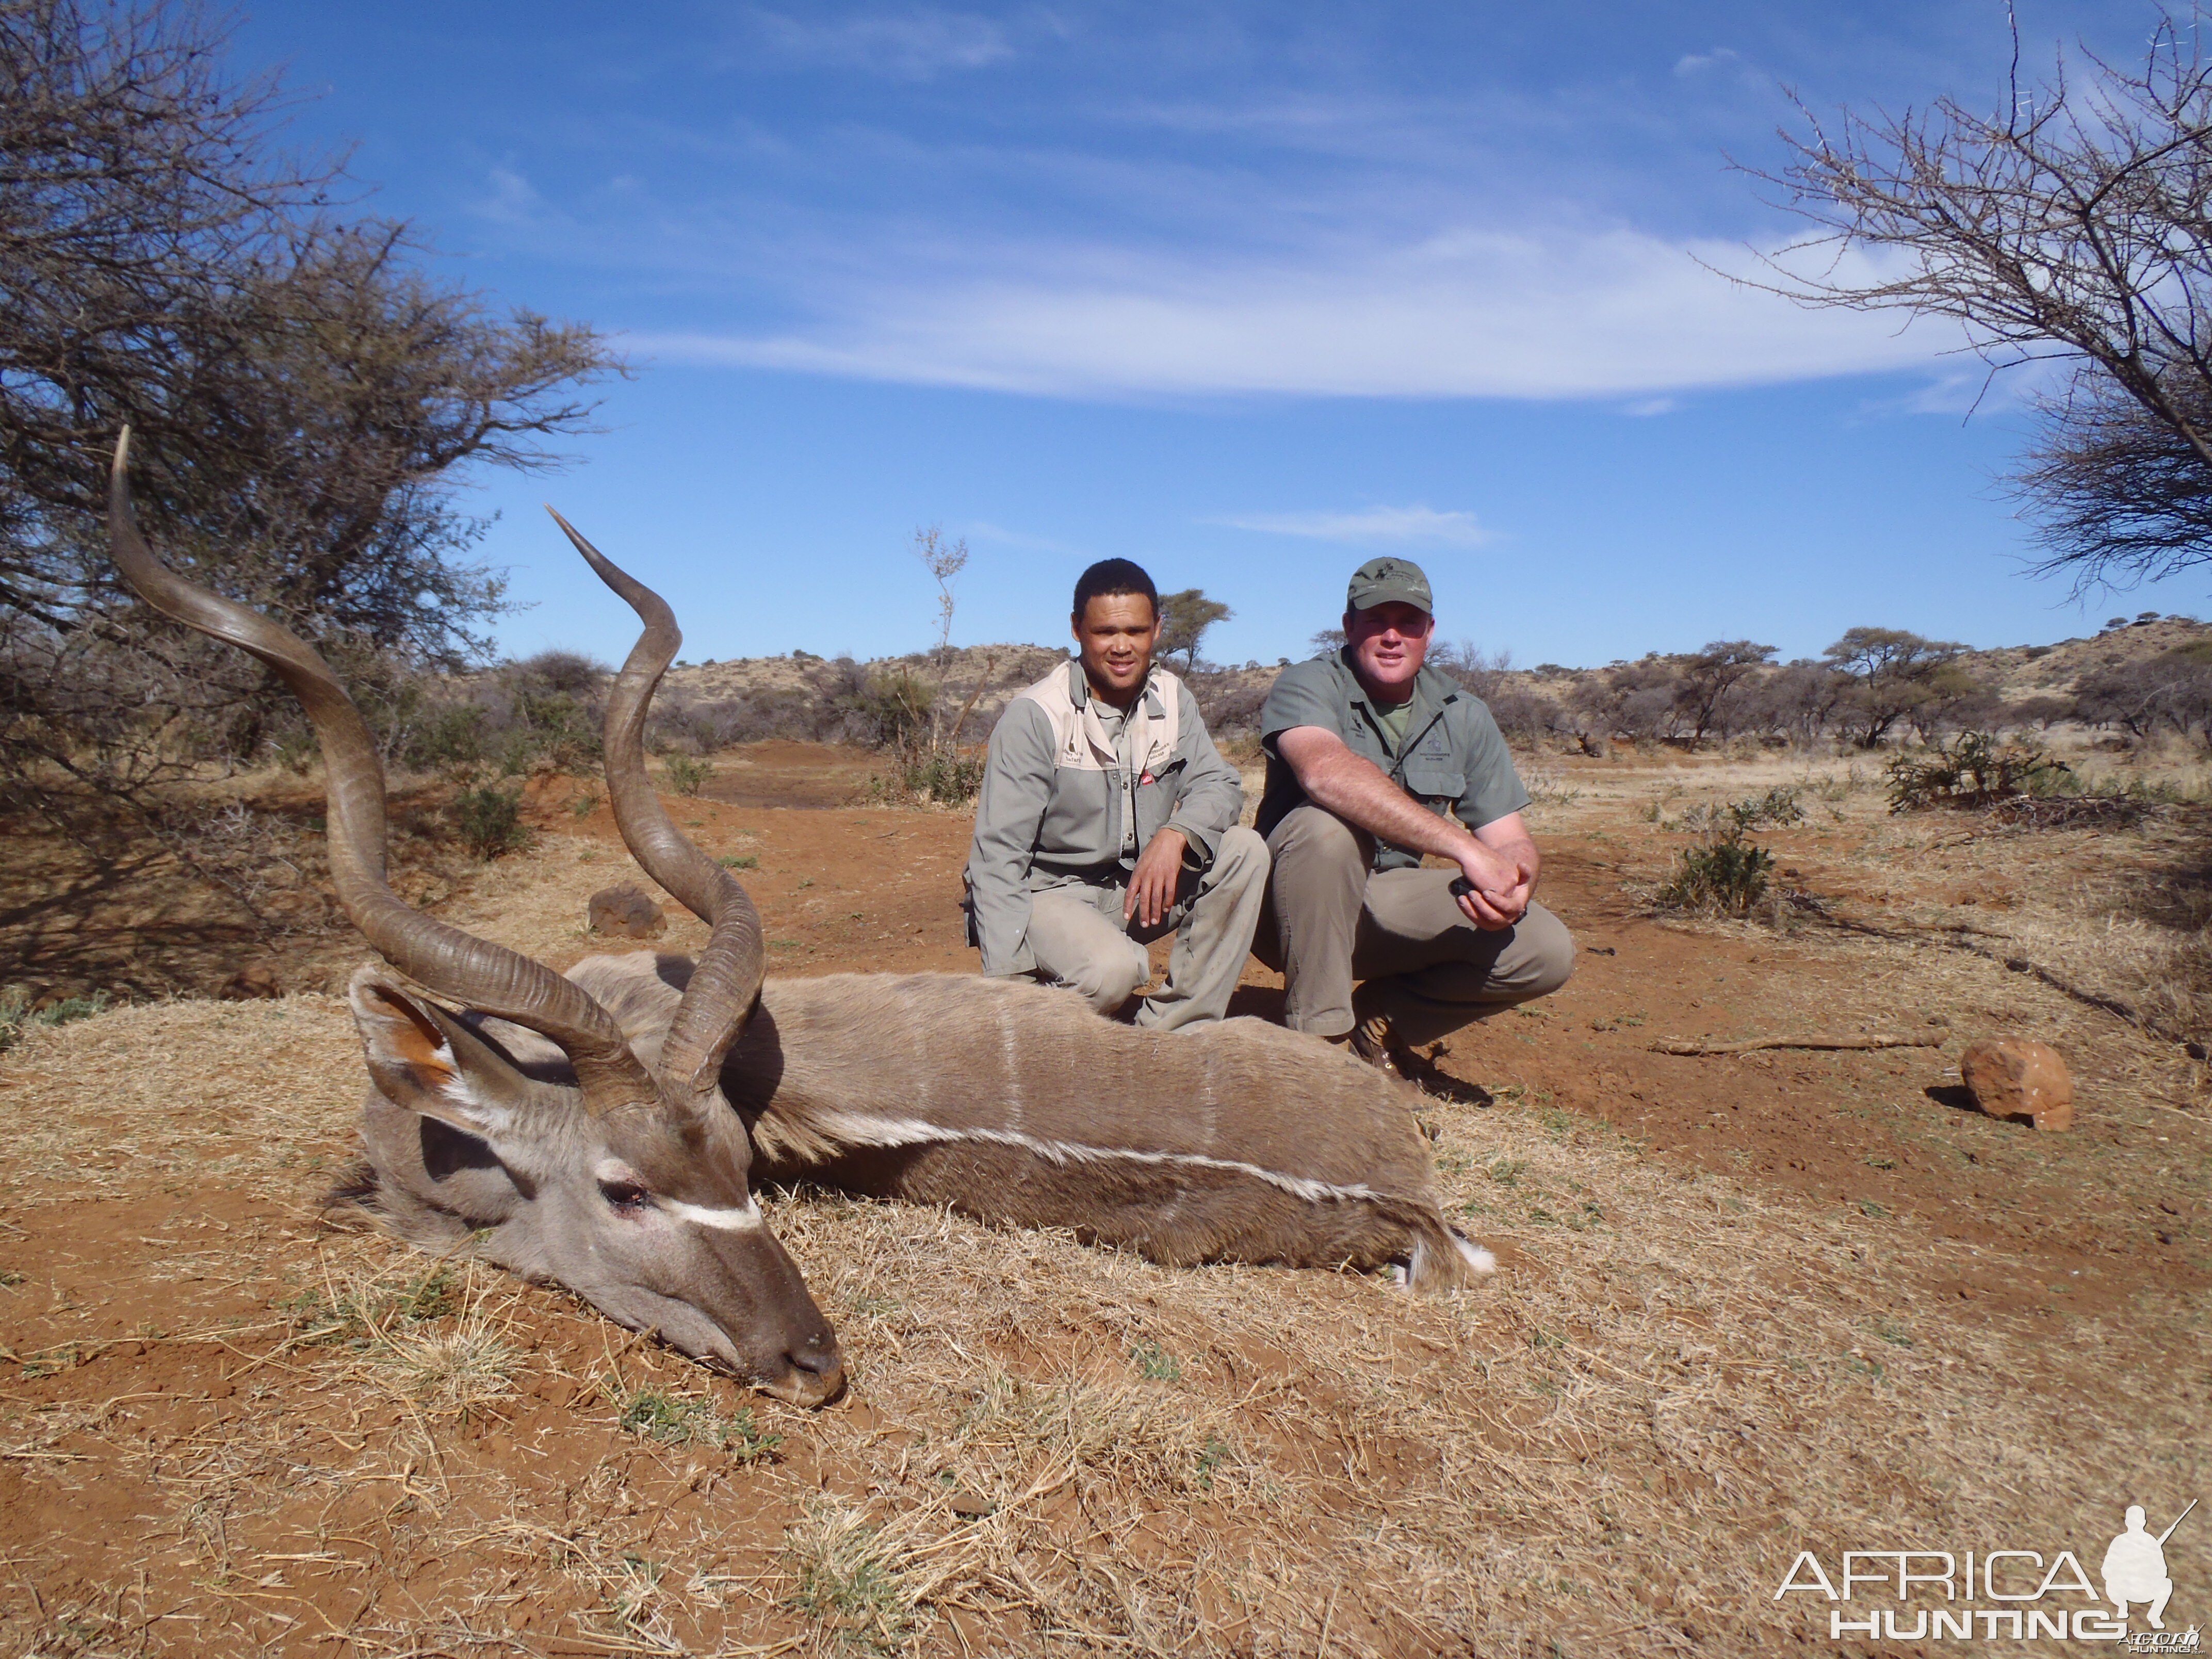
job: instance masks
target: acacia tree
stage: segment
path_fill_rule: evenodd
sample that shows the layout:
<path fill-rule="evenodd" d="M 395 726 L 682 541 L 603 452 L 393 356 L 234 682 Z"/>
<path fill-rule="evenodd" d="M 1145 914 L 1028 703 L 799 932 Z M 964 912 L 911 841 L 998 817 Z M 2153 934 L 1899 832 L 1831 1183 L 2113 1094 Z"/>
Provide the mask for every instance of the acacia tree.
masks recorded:
<path fill-rule="evenodd" d="M 337 211 L 346 181 L 337 164 L 286 156 L 273 142 L 283 96 L 272 80 L 234 82 L 222 67 L 226 40 L 196 9 L 155 0 L 111 8 L 65 0 L 0 0 L 0 773 L 18 798 L 51 806 L 67 776 L 151 811 L 140 787 L 193 754 L 249 755 L 291 709 L 257 666 L 158 622 L 120 589 L 106 563 L 101 520 L 106 463 L 120 426 L 133 427 L 134 489 L 149 532 L 200 580 L 268 611 L 322 648 L 373 707 L 378 686 L 416 666 L 458 665 L 484 650 L 483 623 L 503 606 L 500 576 L 466 556 L 483 527 L 453 507 L 454 473 L 470 462 L 542 466 L 547 437 L 586 430 L 586 382 L 620 368 L 593 331 L 491 306 L 428 275 L 404 226 Z"/>
<path fill-rule="evenodd" d="M 1880 744 L 1896 723 L 1936 695 L 1935 677 L 1967 648 L 1959 642 L 1932 641 L 1906 630 L 1855 626 L 1823 653 L 1828 663 L 1851 680 L 1850 695 L 1844 708 L 1856 742 L 1869 749 Z"/>
<path fill-rule="evenodd" d="M 2212 74 L 2194 26 L 2165 15 L 2141 68 L 2116 67 L 2085 52 L 2086 73 L 2070 79 L 2062 58 L 2051 81 L 2023 87 L 2016 31 L 2008 100 L 1991 115 L 1947 97 L 1923 111 L 1822 120 L 1801 103 L 1803 130 L 1784 134 L 1790 158 L 1779 174 L 1762 175 L 1820 229 L 1772 261 L 1776 289 L 1813 305 L 1905 311 L 1958 320 L 1994 371 L 2036 359 L 2055 359 L 2068 368 L 2060 390 L 2038 398 L 2041 431 L 2015 482 L 2036 516 L 2048 555 L 2040 569 L 2069 573 L 2077 591 L 2160 578 L 2212 560 Z M 1877 255 L 1871 276 L 1833 257 L 1854 248 Z"/>
<path fill-rule="evenodd" d="M 1701 651 L 1679 660 L 1677 705 L 1692 721 L 1692 742 L 1702 742 L 1720 715 L 1723 705 L 1742 683 L 1770 665 L 1778 647 L 1740 640 L 1709 642 Z"/>
<path fill-rule="evenodd" d="M 1200 589 L 1195 588 L 1160 595 L 1160 612 L 1163 627 L 1159 647 L 1162 654 L 1171 656 L 1179 651 L 1184 654 L 1186 672 L 1195 672 L 1198 648 L 1204 635 L 1215 623 L 1230 618 L 1234 613 L 1228 605 L 1209 599 Z"/>

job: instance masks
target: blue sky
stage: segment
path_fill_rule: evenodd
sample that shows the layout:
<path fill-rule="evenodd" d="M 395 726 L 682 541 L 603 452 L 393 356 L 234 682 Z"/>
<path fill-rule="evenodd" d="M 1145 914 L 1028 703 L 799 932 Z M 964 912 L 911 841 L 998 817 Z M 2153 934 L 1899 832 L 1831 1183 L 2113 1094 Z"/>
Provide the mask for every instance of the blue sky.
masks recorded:
<path fill-rule="evenodd" d="M 873 656 L 924 645 L 934 608 L 910 539 L 927 523 L 969 542 L 955 640 L 1059 640 L 1074 575 L 1094 557 L 1135 556 L 1165 588 L 1196 585 L 1234 607 L 1207 654 L 1273 662 L 1335 620 L 1349 569 L 1380 550 L 1420 559 L 1436 583 L 1442 631 L 1533 663 L 1583 665 L 1746 635 L 1806 655 L 1862 623 L 1992 645 L 2059 638 L 2125 611 L 2203 609 L 2200 582 L 2087 601 L 2021 573 L 2034 548 L 2001 483 L 2025 428 L 2004 386 L 1966 419 L 1981 375 L 1942 329 L 1797 307 L 1728 283 L 1793 228 L 1728 161 L 1771 164 L 1790 87 L 1818 109 L 2002 99 L 2008 45 L 2000 0 L 1627 6 L 1216 4 L 962 7 L 316 0 L 244 14 L 233 46 L 241 71 L 278 64 L 301 94 L 295 142 L 347 144 L 375 210 L 415 220 L 453 281 L 611 332 L 636 367 L 557 476 L 479 478 L 471 504 L 501 514 L 483 547 L 529 606 L 501 628 L 508 651 L 566 644 L 618 659 L 631 630 L 537 508 L 546 498 L 676 604 L 691 659 L 805 650 Z M 2154 14 L 2143 4 L 2021 5 L 2027 63 L 2066 48 L 2139 55 Z"/>

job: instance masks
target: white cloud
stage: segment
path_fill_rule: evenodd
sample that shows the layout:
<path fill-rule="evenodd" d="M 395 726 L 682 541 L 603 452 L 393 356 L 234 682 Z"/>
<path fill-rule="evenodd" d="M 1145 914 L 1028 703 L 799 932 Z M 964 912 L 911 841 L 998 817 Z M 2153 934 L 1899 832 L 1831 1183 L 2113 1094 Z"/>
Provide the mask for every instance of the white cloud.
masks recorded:
<path fill-rule="evenodd" d="M 486 219 L 511 227 L 522 227 L 534 223 L 543 216 L 544 200 L 527 178 L 514 168 L 503 165 L 494 165 L 486 175 L 490 192 L 477 202 L 477 211 Z"/>
<path fill-rule="evenodd" d="M 974 15 L 919 8 L 823 21 L 768 11 L 756 12 L 752 20 L 763 42 L 777 55 L 797 61 L 856 68 L 902 80 L 924 80 L 943 71 L 980 69 L 1012 58 L 1013 50 L 1001 28 L 991 20 Z"/>
<path fill-rule="evenodd" d="M 1493 539 L 1470 512 L 1438 511 L 1423 505 L 1376 507 L 1359 512 L 1316 512 L 1224 516 L 1206 521 L 1254 532 L 1352 544 L 1387 543 L 1473 548 Z"/>
<path fill-rule="evenodd" d="M 1688 389 L 1770 383 L 1925 365 L 1959 338 L 1940 325 L 1902 328 L 1896 318 L 1803 309 L 1779 297 L 1734 284 L 1708 268 L 1755 269 L 1754 257 L 1739 244 L 1671 240 L 1627 228 L 1593 231 L 1461 230 L 1389 248 L 1261 263 L 1232 256 L 973 247 L 962 270 L 927 276 L 927 258 L 895 261 L 876 277 L 816 286 L 818 319 L 770 335 L 650 334 L 632 337 L 637 349 L 666 359 L 1069 396 L 1281 394 L 1398 397 L 1651 398 Z M 1830 274 L 1843 281 L 1870 273 L 1855 253 Z"/>
<path fill-rule="evenodd" d="M 1686 76 L 1717 64 L 1738 61 L 1740 55 L 1734 49 L 1717 46 L 1711 52 L 1685 54 L 1674 64 L 1674 73 L 1679 76 Z"/>
<path fill-rule="evenodd" d="M 1672 397 L 1656 397 L 1632 402 L 1621 407 L 1620 413 L 1633 417 L 1654 417 L 1673 413 L 1680 407 L 1680 400 Z"/>

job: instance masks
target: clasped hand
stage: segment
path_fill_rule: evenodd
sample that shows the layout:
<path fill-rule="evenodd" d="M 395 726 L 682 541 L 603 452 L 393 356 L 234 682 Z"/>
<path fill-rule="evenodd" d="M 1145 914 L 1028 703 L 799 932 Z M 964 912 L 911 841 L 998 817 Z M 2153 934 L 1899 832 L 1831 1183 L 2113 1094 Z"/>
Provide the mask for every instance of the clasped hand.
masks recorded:
<path fill-rule="evenodd" d="M 1527 861 L 1510 853 L 1498 853 L 1477 842 L 1459 860 L 1464 878 L 1473 890 L 1457 894 L 1456 902 L 1461 909 L 1478 927 L 1486 931 L 1501 931 L 1514 927 L 1525 915 L 1531 899 L 1535 871 Z"/>

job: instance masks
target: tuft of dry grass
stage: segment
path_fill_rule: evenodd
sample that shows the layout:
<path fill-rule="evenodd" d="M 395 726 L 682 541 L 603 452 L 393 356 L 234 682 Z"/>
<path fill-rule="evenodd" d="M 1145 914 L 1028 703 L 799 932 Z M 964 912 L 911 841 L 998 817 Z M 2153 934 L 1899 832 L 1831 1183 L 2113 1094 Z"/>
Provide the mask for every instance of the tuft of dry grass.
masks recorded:
<path fill-rule="evenodd" d="M 860 1511 L 827 1498 L 810 1506 L 805 1519 L 785 1532 L 785 1551 L 793 1580 L 788 1604 L 807 1615 L 834 1645 L 880 1654 L 905 1652 L 915 1626 L 915 1608 L 923 1591 L 923 1576 L 903 1547 L 905 1540 L 890 1535 Z"/>
<path fill-rule="evenodd" d="M 440 1413 L 461 1414 L 514 1394 L 513 1379 L 523 1356 L 504 1332 L 480 1313 L 471 1312 L 451 1325 L 437 1328 L 404 1331 L 387 1336 L 377 1357 L 404 1391 L 424 1407 Z"/>

